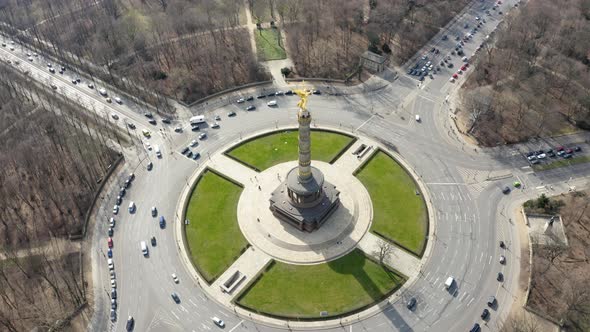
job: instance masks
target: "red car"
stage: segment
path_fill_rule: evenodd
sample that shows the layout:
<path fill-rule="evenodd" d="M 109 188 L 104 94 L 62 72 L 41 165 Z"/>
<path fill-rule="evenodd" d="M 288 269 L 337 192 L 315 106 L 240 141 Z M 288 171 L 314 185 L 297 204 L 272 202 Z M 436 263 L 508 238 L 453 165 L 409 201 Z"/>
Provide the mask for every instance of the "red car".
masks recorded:
<path fill-rule="evenodd" d="M 569 148 L 564 151 L 568 154 L 572 154 L 574 151 L 571 149 Z"/>
<path fill-rule="evenodd" d="M 454 73 L 452 77 L 456 79 L 457 77 L 458 79 L 458 74 L 455 73 L 455 75 Z"/>
<path fill-rule="evenodd" d="M 467 68 L 466 64 L 465 66 L 464 64 L 461 68 L 462 71 L 465 71 Z"/>
<path fill-rule="evenodd" d="M 111 237 L 109 237 L 107 241 L 108 247 L 111 248 L 113 247 L 113 241 Z"/>
<path fill-rule="evenodd" d="M 563 146 L 559 146 L 555 149 L 558 151 L 563 151 L 564 149 L 564 147 Z"/>
<path fill-rule="evenodd" d="M 469 63 L 465 63 L 464 67 L 465 65 L 465 67 L 469 67 Z"/>

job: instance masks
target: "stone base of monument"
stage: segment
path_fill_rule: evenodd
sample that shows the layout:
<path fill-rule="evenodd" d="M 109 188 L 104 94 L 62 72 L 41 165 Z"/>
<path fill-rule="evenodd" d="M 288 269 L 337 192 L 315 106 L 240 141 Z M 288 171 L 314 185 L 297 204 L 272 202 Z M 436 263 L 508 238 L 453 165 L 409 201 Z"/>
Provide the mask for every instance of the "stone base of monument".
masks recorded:
<path fill-rule="evenodd" d="M 332 211 L 320 227 L 312 232 L 303 232 L 282 218 L 276 217 L 269 208 L 269 198 L 271 194 L 285 184 L 285 177 L 289 171 L 297 166 L 297 161 L 292 161 L 274 166 L 257 175 L 251 184 L 246 185 L 241 195 L 238 205 L 238 222 L 241 230 L 246 238 L 256 250 L 261 250 L 279 261 L 296 264 L 316 264 L 335 259 L 351 251 L 368 231 L 372 220 L 372 205 L 369 194 L 360 181 L 349 172 L 324 162 L 313 161 L 313 165 L 321 171 L 325 178 L 325 182 L 336 187 L 341 192 L 337 196 L 339 203 L 338 207 Z"/>

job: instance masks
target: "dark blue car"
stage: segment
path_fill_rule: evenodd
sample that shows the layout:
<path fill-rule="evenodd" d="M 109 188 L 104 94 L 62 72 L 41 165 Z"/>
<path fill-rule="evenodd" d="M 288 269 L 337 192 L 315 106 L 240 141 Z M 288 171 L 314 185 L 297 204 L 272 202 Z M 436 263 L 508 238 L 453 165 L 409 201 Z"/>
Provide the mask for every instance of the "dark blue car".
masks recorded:
<path fill-rule="evenodd" d="M 162 216 L 160 216 L 159 220 L 159 224 L 161 229 L 165 228 L 165 226 L 166 222 L 164 217 Z"/>

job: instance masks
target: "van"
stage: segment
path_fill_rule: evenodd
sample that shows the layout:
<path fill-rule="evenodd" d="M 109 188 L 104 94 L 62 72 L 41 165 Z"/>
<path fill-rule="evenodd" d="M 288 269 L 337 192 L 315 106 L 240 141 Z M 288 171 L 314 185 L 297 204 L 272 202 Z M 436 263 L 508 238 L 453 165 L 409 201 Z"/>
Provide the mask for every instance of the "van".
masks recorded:
<path fill-rule="evenodd" d="M 157 157 L 160 158 L 162 157 L 161 150 L 160 152 L 159 146 L 156 145 L 155 148 L 155 152 Z"/>
<path fill-rule="evenodd" d="M 149 253 L 147 245 L 145 241 L 141 241 L 141 243 L 140 244 L 143 255 L 147 257 Z"/>
<path fill-rule="evenodd" d="M 451 288 L 454 282 L 454 278 L 452 277 L 448 277 L 448 278 L 445 283 L 445 289 L 447 289 L 447 290 Z"/>
<path fill-rule="evenodd" d="M 128 206 L 129 213 L 133 213 L 135 210 L 135 205 L 133 201 L 129 203 L 129 208 Z"/>

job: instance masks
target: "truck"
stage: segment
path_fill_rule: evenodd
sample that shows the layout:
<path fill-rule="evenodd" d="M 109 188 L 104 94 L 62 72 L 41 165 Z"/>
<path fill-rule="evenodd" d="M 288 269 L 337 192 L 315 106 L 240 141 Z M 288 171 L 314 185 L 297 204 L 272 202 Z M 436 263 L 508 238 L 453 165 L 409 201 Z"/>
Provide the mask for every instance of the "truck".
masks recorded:
<path fill-rule="evenodd" d="M 196 115 L 198 116 L 194 116 L 189 119 L 191 125 L 197 125 L 205 122 L 205 117 L 202 115 Z"/>

